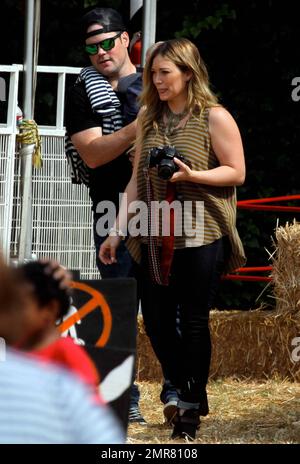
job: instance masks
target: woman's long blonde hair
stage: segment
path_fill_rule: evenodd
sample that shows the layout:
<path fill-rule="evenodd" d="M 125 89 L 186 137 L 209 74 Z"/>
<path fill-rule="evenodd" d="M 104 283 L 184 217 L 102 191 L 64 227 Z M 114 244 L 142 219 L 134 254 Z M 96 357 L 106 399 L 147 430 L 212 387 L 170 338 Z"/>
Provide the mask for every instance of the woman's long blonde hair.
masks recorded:
<path fill-rule="evenodd" d="M 185 38 L 173 39 L 160 43 L 152 52 L 145 66 L 143 77 L 143 90 L 140 96 L 140 101 L 141 105 L 144 109 L 141 114 L 141 140 L 153 128 L 158 131 L 158 123 L 161 118 L 167 103 L 161 101 L 156 88 L 154 85 L 152 77 L 152 67 L 154 58 L 159 55 L 171 61 L 184 72 L 189 70 L 192 76 L 188 83 L 188 92 L 186 109 L 192 113 L 201 115 L 202 111 L 207 107 L 218 106 L 218 99 L 211 90 L 209 86 L 209 79 L 207 69 L 205 64 L 201 57 L 197 48 L 191 41 Z"/>

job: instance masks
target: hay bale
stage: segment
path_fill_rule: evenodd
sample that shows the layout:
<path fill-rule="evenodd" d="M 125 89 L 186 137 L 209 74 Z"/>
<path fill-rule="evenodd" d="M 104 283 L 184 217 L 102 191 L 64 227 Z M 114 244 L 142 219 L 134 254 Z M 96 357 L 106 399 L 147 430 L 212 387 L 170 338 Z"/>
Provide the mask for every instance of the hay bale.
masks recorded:
<path fill-rule="evenodd" d="M 274 312 L 256 311 L 212 311 L 210 321 L 212 344 L 212 357 L 210 375 L 211 379 L 233 376 L 240 379 L 250 379 L 263 380 L 273 378 L 285 378 L 295 381 L 300 381 L 300 373 L 299 364 L 291 359 L 291 355 L 293 348 L 292 341 L 295 337 L 300 336 L 300 321 L 289 316 L 279 315 Z M 143 328 L 142 316 L 139 321 L 137 364 L 137 379 L 141 381 L 161 381 L 162 377 L 160 366 L 154 354 Z"/>
<path fill-rule="evenodd" d="M 300 224 L 294 220 L 293 224 L 276 228 L 276 248 L 273 259 L 273 267 L 272 274 L 274 286 L 274 295 L 276 299 L 276 309 L 270 312 L 260 310 L 250 311 L 212 311 L 210 321 L 212 344 L 212 357 L 210 375 L 210 379 L 231 376 L 241 379 L 265 380 L 276 377 L 289 379 L 295 381 L 300 381 L 300 362 L 295 362 L 292 358 L 292 353 L 295 348 L 293 341 L 296 337 L 300 337 Z M 137 372 L 138 380 L 159 381 L 163 378 L 160 367 L 143 328 L 142 318 L 140 316 L 139 325 L 137 365 Z M 195 353 L 195 363 L 198 357 Z"/>
<path fill-rule="evenodd" d="M 292 341 L 300 332 L 300 325 L 299 320 L 267 311 L 256 310 L 252 311 L 212 312 L 211 329 L 213 351 L 210 375 L 213 379 L 220 377 L 233 376 L 242 379 L 246 378 L 260 380 L 277 377 L 300 381 L 300 375 L 299 366 L 291 358 L 293 348 Z"/>
<path fill-rule="evenodd" d="M 272 274 L 274 285 L 274 295 L 276 299 L 276 310 L 277 314 L 290 315 L 295 318 L 300 319 L 300 224 L 294 220 L 293 224 L 276 228 L 275 237 L 276 235 L 276 245 L 275 257 L 273 261 L 273 267 Z"/>
<path fill-rule="evenodd" d="M 160 365 L 154 353 L 148 337 L 145 332 L 142 315 L 138 315 L 138 326 L 137 345 L 136 368 L 136 377 L 137 381 L 162 381 L 162 373 Z"/>

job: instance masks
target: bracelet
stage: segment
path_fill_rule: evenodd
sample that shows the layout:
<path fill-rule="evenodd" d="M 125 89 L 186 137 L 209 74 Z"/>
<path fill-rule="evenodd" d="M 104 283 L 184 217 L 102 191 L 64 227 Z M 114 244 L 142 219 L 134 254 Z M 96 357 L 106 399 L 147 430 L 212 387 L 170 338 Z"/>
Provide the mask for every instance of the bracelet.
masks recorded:
<path fill-rule="evenodd" d="M 123 240 L 125 240 L 126 236 L 121 229 L 119 229 L 112 227 L 109 231 L 109 236 L 117 236 L 121 238 Z"/>

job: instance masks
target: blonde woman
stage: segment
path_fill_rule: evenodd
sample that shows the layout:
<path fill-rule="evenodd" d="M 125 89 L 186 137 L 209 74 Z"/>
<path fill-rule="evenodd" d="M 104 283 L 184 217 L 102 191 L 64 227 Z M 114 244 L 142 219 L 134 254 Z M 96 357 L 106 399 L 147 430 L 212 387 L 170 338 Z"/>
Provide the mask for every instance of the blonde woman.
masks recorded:
<path fill-rule="evenodd" d="M 127 199 L 122 204 L 116 223 L 100 250 L 100 258 L 103 263 L 110 264 L 116 261 L 116 250 L 127 227 L 130 217 L 126 206 L 139 199 L 148 207 L 148 233 L 129 238 L 127 246 L 136 260 L 140 259 L 142 271 L 142 305 L 145 328 L 157 357 L 170 381 L 176 386 L 179 398 L 172 437 L 194 439 L 200 424 L 200 416 L 208 414 L 206 387 L 209 373 L 211 350 L 209 326 L 209 313 L 222 273 L 245 264 L 244 250 L 236 228 L 236 199 L 235 186 L 241 185 L 245 178 L 245 165 L 242 141 L 236 122 L 228 111 L 218 103 L 217 99 L 210 89 L 207 70 L 196 46 L 187 39 L 173 39 L 158 45 L 152 53 L 144 71 L 144 86 L 141 98 L 143 109 L 139 116 L 135 163 L 132 177 L 126 189 Z M 174 208 L 157 216 L 151 206 L 175 200 Z M 180 331 L 175 323 L 179 310 Z"/>

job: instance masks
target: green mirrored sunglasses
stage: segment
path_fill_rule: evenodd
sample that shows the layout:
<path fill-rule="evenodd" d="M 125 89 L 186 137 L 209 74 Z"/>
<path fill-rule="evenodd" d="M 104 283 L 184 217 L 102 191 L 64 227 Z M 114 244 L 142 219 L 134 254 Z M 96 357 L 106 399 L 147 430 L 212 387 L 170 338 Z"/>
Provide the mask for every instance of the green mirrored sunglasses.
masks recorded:
<path fill-rule="evenodd" d="M 107 52 L 108 51 L 114 48 L 116 39 L 121 36 L 122 32 L 122 31 L 120 32 L 114 36 L 103 40 L 97 43 L 85 45 L 85 50 L 88 55 L 95 55 L 99 52 L 99 47 L 105 51 Z"/>

